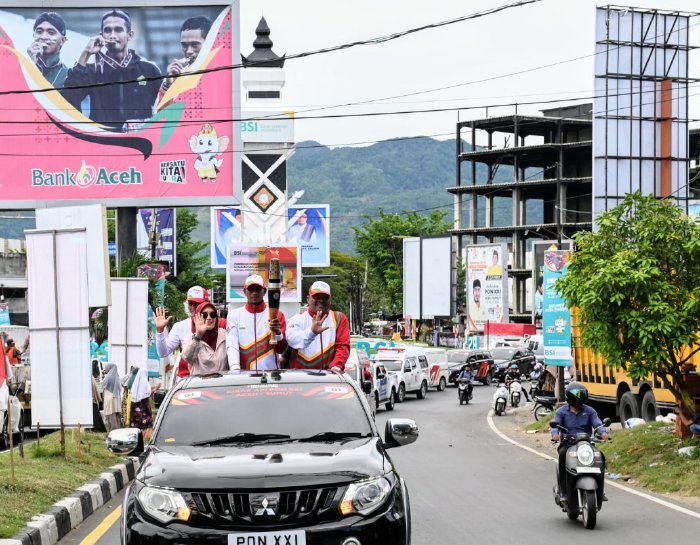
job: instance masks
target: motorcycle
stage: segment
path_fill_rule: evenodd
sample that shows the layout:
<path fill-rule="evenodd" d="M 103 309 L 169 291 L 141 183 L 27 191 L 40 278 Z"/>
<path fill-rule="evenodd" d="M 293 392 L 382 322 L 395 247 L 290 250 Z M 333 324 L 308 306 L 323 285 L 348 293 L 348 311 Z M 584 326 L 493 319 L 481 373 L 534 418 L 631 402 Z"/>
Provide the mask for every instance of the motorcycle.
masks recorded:
<path fill-rule="evenodd" d="M 470 399 L 472 398 L 472 393 L 471 391 L 472 381 L 466 378 L 462 378 L 458 380 L 458 398 L 461 406 L 463 404 L 468 404 Z"/>
<path fill-rule="evenodd" d="M 514 408 L 518 407 L 520 403 L 522 396 L 522 386 L 520 382 L 516 380 L 512 380 L 509 386 L 509 394 L 511 405 Z"/>
<path fill-rule="evenodd" d="M 501 416 L 505 411 L 507 405 L 507 401 L 509 396 L 509 391 L 503 383 L 499 383 L 493 396 L 492 405 L 494 412 L 497 416 Z"/>
<path fill-rule="evenodd" d="M 566 483 L 567 493 L 565 498 L 561 496 L 559 488 L 559 472 L 563 469 L 557 464 L 556 475 L 557 479 L 553 491 L 555 503 L 566 513 L 569 519 L 576 520 L 581 514 L 584 527 L 591 530 L 595 527 L 597 519 L 597 513 L 602 507 L 603 501 L 607 501 L 603 489 L 605 474 L 605 461 L 602 454 L 594 444 L 602 441 L 595 436 L 596 430 L 593 437 L 586 433 L 569 434 L 567 429 L 552 420 L 549 424 L 551 428 L 556 428 L 560 430 L 562 445 L 566 446 L 567 450 L 565 459 Z M 606 427 L 611 423 L 610 418 L 605 418 L 602 425 Z"/>
<path fill-rule="evenodd" d="M 493 375 L 490 362 L 487 360 L 482 360 L 476 368 L 476 373 L 475 380 L 480 381 L 483 385 L 487 385 L 491 382 Z"/>
<path fill-rule="evenodd" d="M 534 405 L 533 409 L 534 415 L 536 420 L 547 417 L 551 412 L 555 410 L 557 402 L 557 397 L 553 396 L 535 395 L 533 397 Z"/>

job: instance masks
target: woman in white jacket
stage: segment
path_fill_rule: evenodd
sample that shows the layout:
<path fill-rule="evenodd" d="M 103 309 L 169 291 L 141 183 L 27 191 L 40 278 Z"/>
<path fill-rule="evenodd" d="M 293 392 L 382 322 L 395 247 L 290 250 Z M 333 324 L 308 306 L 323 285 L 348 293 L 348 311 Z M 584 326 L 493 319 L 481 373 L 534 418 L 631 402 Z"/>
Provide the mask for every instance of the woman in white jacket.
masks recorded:
<path fill-rule="evenodd" d="M 215 307 L 209 302 L 204 302 L 198 306 L 193 317 L 193 336 L 183 344 L 182 357 L 189 363 L 191 375 L 225 374 L 229 369 L 225 343 L 226 331 L 218 326 L 218 316 Z"/>

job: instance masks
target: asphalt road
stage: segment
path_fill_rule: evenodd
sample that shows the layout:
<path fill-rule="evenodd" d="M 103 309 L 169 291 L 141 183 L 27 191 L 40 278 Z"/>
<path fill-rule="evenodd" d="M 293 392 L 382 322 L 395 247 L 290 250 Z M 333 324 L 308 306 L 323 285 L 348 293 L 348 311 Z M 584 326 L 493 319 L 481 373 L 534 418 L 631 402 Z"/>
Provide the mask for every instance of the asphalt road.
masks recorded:
<path fill-rule="evenodd" d="M 420 428 L 420 437 L 416 443 L 389 451 L 410 489 L 413 520 L 413 545 L 460 545 L 474 541 L 484 545 L 555 543 L 580 543 L 590 539 L 601 545 L 627 543 L 638 545 L 658 545 L 665 542 L 696 543 L 700 520 L 611 486 L 605 487 L 609 500 L 598 515 L 598 524 L 593 531 L 585 530 L 580 521 L 570 521 L 554 504 L 551 491 L 554 480 L 554 464 L 503 439 L 490 428 L 487 420 L 493 388 L 476 385 L 472 403 L 460 407 L 454 387 L 442 392 L 431 391 L 425 400 L 417 400 L 411 395 L 391 413 L 381 409 L 376 419 L 382 430 L 388 417 L 412 417 Z M 61 545 L 119 545 L 118 523 L 106 519 L 120 508 L 122 493 L 63 540 Z M 505 428 L 507 416 L 494 418 L 495 425 Z"/>

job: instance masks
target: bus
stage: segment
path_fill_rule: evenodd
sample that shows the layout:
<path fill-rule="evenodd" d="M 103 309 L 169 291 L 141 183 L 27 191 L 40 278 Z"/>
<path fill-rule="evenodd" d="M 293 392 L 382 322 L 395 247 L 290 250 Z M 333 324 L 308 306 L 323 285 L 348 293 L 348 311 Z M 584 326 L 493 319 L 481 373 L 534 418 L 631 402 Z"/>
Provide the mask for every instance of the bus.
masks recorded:
<path fill-rule="evenodd" d="M 580 328 L 576 313 L 572 311 L 572 330 L 576 375 L 576 380 L 585 385 L 589 393 L 589 402 L 598 410 L 611 414 L 613 410 L 623 423 L 630 418 L 642 418 L 646 421 L 654 421 L 657 415 L 673 412 L 677 406 L 677 402 L 672 392 L 665 387 L 661 379 L 656 375 L 642 379 L 633 379 L 622 369 L 615 369 L 606 365 L 605 359 L 582 345 Z M 697 353 L 690 361 L 700 368 L 700 357 Z"/>

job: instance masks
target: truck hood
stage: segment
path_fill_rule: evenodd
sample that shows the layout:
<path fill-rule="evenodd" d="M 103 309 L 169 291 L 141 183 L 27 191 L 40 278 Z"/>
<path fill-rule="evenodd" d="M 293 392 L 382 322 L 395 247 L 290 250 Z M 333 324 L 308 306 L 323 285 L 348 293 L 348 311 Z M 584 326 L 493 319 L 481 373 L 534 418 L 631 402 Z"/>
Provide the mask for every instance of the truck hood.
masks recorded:
<path fill-rule="evenodd" d="M 321 443 L 280 443 L 249 445 L 153 447 L 149 448 L 137 479 L 148 485 L 174 488 L 182 490 L 279 488 L 300 485 L 313 487 L 340 484 L 386 473 L 391 467 L 378 437 L 365 438 Z"/>

